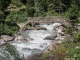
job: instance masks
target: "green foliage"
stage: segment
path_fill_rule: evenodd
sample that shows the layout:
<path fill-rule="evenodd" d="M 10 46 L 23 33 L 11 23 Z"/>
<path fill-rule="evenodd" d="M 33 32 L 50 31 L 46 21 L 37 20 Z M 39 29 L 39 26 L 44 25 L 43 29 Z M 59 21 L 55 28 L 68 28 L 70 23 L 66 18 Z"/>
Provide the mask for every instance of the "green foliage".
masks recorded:
<path fill-rule="evenodd" d="M 19 54 L 15 46 L 14 46 L 9 43 L 5 44 L 7 45 L 1 46 L 0 47 L 0 60 L 23 60 L 25 59 L 21 59 Z"/>
<path fill-rule="evenodd" d="M 66 26 L 65 34 L 69 34 L 72 35 L 72 27 L 70 26 Z"/>
<path fill-rule="evenodd" d="M 76 32 L 78 33 L 74 34 L 74 42 L 80 42 L 80 32 Z"/>
<path fill-rule="evenodd" d="M 19 28 L 18 27 L 15 23 L 15 25 L 9 23 L 8 25 L 8 23 L 4 23 L 0 22 L 0 35 L 5 34 L 10 35 L 14 35 L 12 34 L 17 33 Z"/>
<path fill-rule="evenodd" d="M 45 4 L 44 1 L 46 0 L 42 1 L 44 0 L 35 0 L 35 6 L 36 12 L 34 16 L 45 16 L 45 9 L 44 6 L 45 8 Z"/>
<path fill-rule="evenodd" d="M 58 16 L 58 13 L 54 11 L 49 11 L 51 12 L 47 12 L 46 15 L 47 16 Z"/>
<path fill-rule="evenodd" d="M 10 54 L 11 55 L 16 59 L 14 60 L 21 60 L 18 52 L 15 47 L 11 45 L 8 43 L 5 45 L 5 48 Z"/>
<path fill-rule="evenodd" d="M 11 2 L 10 6 L 22 7 L 21 6 L 23 5 L 21 1 L 19 0 L 11 0 Z"/>
<path fill-rule="evenodd" d="M 48 56 L 49 58 L 49 53 L 46 53 L 42 54 L 42 56 L 38 59 L 41 60 L 45 60 Z"/>
<path fill-rule="evenodd" d="M 33 17 L 35 12 L 36 12 L 34 8 L 30 7 L 27 7 L 27 14 L 28 18 L 29 16 Z"/>
<path fill-rule="evenodd" d="M 3 22 L 6 16 L 5 10 L 10 3 L 12 1 L 8 0 L 9 1 L 5 0 L 0 0 L 0 23 L 2 20 Z M 5 1 L 6 1 L 6 2 L 5 3 Z"/>
<path fill-rule="evenodd" d="M 26 0 L 26 4 L 28 8 L 29 5 L 30 7 L 34 6 L 34 1 L 32 0 Z"/>
<path fill-rule="evenodd" d="M 7 8 L 7 6 L 12 2 L 9 0 L 0 0 L 0 10 L 3 11 L 5 11 L 3 10 Z"/>
<path fill-rule="evenodd" d="M 66 57 L 71 58 L 79 58 L 80 56 L 80 42 L 78 42 L 75 44 L 74 42 L 70 42 L 69 40 L 69 43 L 65 42 L 62 44 L 63 45 L 59 47 L 65 46 L 64 47 L 66 50 L 68 54 L 68 56 Z"/>
<path fill-rule="evenodd" d="M 7 16 L 5 21 L 8 22 L 14 23 L 18 23 L 25 22 L 27 20 L 25 10 L 19 10 L 21 11 L 17 11 L 9 12 L 11 13 Z"/>
<path fill-rule="evenodd" d="M 42 17 L 46 16 L 45 13 L 46 12 L 38 11 L 33 15 L 36 17 L 41 16 Z"/>
<path fill-rule="evenodd" d="M 27 24 L 27 25 L 24 26 L 24 29 L 29 29 L 31 26 Z"/>
<path fill-rule="evenodd" d="M 54 54 L 54 51 L 53 50 L 47 53 L 43 53 L 39 58 L 39 60 L 46 60 L 46 59 Z"/>
<path fill-rule="evenodd" d="M 0 23 L 0 35 L 3 34 L 4 26 L 3 28 L 3 23 Z"/>
<path fill-rule="evenodd" d="M 2 16 L 4 14 L 1 10 L 0 12 L 0 16 Z"/>
<path fill-rule="evenodd" d="M 78 11 L 78 4 L 77 6 L 76 2 L 74 2 L 71 4 L 71 8 L 69 8 L 69 9 L 66 14 L 66 15 L 69 20 L 69 21 L 73 27 L 77 22 L 78 24 L 78 20 L 79 14 L 78 13 L 79 9 Z M 76 9 L 75 10 L 75 8 L 76 8 Z"/>

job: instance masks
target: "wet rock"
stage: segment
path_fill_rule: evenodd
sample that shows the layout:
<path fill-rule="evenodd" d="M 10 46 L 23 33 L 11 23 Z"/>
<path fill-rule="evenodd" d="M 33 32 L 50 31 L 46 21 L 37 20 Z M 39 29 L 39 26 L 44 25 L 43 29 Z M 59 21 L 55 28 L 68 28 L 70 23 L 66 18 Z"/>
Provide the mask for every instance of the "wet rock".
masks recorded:
<path fill-rule="evenodd" d="M 59 36 L 54 39 L 57 41 L 63 41 L 65 38 L 65 36 Z"/>
<path fill-rule="evenodd" d="M 53 34 L 55 35 L 51 35 L 44 38 L 44 40 L 54 40 L 57 36 L 57 34 Z"/>
<path fill-rule="evenodd" d="M 58 33 L 59 35 L 64 36 L 64 32 L 60 32 L 62 33 Z"/>
<path fill-rule="evenodd" d="M 65 31 L 65 27 L 62 25 L 59 26 L 55 28 L 56 31 L 61 30 L 59 31 L 63 32 Z"/>
<path fill-rule="evenodd" d="M 53 43 L 54 42 L 50 43 L 46 49 L 45 48 L 44 53 L 49 52 L 52 50 L 53 50 Z"/>
<path fill-rule="evenodd" d="M 47 47 L 44 51 L 43 53 L 47 53 L 55 49 L 56 47 L 56 45 L 57 41 L 55 40 L 53 40 Z"/>
<path fill-rule="evenodd" d="M 21 41 L 26 40 L 22 35 L 18 35 L 18 36 L 14 38 L 14 41 Z"/>
<path fill-rule="evenodd" d="M 56 32 L 58 34 L 62 36 L 64 36 L 65 27 L 61 25 L 59 26 L 54 29 Z"/>
<path fill-rule="evenodd" d="M 36 26 L 34 27 L 29 28 L 32 30 L 48 30 L 44 27 Z"/>
<path fill-rule="evenodd" d="M 6 35 L 1 35 L 1 39 L 2 39 L 6 42 L 13 40 L 13 37 Z"/>
<path fill-rule="evenodd" d="M 48 30 L 44 27 L 41 27 L 39 26 L 38 25 L 37 30 Z"/>
<path fill-rule="evenodd" d="M 32 38 L 27 38 L 28 42 L 29 41 L 35 40 Z"/>
<path fill-rule="evenodd" d="M 7 43 L 2 39 L 0 39 L 0 45 L 3 45 Z"/>

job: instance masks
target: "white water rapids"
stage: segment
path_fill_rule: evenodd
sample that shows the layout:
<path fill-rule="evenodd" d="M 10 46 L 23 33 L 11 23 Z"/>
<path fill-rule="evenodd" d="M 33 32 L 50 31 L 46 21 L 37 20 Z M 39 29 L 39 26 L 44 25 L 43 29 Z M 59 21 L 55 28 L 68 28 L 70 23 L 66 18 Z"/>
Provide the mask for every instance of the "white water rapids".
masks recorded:
<path fill-rule="evenodd" d="M 31 38 L 35 40 L 29 41 L 24 42 L 26 41 L 21 42 L 23 41 L 17 41 L 12 43 L 12 45 L 16 46 L 18 51 L 19 51 L 21 55 L 24 55 L 24 57 L 31 56 L 29 55 L 34 54 L 42 51 L 50 44 L 50 40 L 43 40 L 45 37 L 50 35 L 56 32 L 53 31 L 54 28 L 62 24 L 59 23 L 54 23 L 50 25 L 39 25 L 46 28 L 48 30 L 28 30 L 24 32 L 22 32 L 22 35 L 26 38 Z"/>
<path fill-rule="evenodd" d="M 45 37 L 55 33 L 55 31 L 53 29 L 58 26 L 62 24 L 58 23 L 54 23 L 50 25 L 43 24 L 45 25 L 39 25 L 46 28 L 48 30 L 28 30 L 21 33 L 25 38 L 31 38 L 35 40 L 27 41 L 15 41 L 9 42 L 16 47 L 20 54 L 20 56 L 24 56 L 25 58 L 33 54 L 35 54 L 41 52 L 49 45 L 51 41 L 49 40 L 44 40 Z"/>

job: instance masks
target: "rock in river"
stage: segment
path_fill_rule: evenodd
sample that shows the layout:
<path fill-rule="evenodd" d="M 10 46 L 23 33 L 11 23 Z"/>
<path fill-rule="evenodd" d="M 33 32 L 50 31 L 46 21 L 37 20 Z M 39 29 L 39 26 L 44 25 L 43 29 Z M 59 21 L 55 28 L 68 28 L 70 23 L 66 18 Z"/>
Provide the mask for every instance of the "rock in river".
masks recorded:
<path fill-rule="evenodd" d="M 0 39 L 0 45 L 3 45 L 7 43 L 2 39 Z"/>
<path fill-rule="evenodd" d="M 51 35 L 44 38 L 44 40 L 54 40 L 57 36 L 57 34 L 53 34 L 55 35 Z"/>
<path fill-rule="evenodd" d="M 32 27 L 29 29 L 34 30 L 48 30 L 44 27 L 36 26 L 37 27 Z"/>
<path fill-rule="evenodd" d="M 2 39 L 6 42 L 13 40 L 13 37 L 6 35 L 1 35 L 1 39 Z"/>
<path fill-rule="evenodd" d="M 18 36 L 14 38 L 14 41 L 21 41 L 26 40 L 22 35 L 18 35 Z"/>

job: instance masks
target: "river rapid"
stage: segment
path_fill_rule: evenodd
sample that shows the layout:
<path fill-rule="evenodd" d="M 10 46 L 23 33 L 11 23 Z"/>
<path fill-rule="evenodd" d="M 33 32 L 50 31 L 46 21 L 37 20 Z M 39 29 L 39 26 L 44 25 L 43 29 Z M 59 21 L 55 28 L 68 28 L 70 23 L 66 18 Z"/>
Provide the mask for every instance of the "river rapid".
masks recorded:
<path fill-rule="evenodd" d="M 10 44 L 16 47 L 18 51 L 19 52 L 21 57 L 25 56 L 23 57 L 27 58 L 29 56 L 34 54 L 43 52 L 51 42 L 51 40 L 44 40 L 45 37 L 55 33 L 55 30 L 53 30 L 54 28 L 62 24 L 59 23 L 54 23 L 50 25 L 48 25 L 44 24 L 39 26 L 44 27 L 48 30 L 27 30 L 20 33 L 26 38 L 26 39 L 31 38 L 34 40 L 22 41 L 11 41 Z M 1 52 L 0 54 L 1 56 Z M 3 55 L 4 57 L 4 54 Z M 11 60 L 12 60 L 12 59 L 11 58 Z"/>

